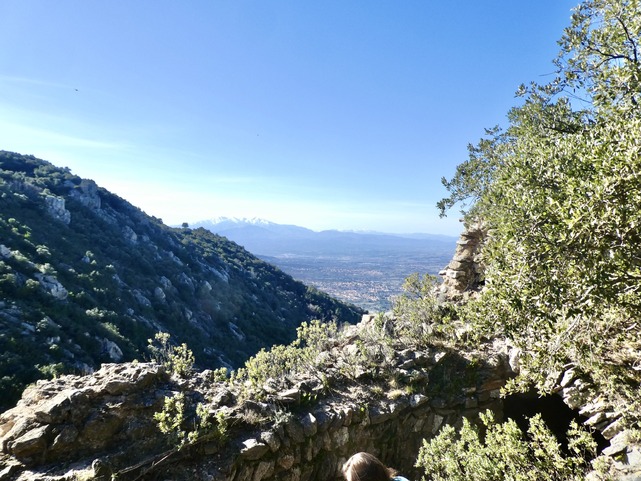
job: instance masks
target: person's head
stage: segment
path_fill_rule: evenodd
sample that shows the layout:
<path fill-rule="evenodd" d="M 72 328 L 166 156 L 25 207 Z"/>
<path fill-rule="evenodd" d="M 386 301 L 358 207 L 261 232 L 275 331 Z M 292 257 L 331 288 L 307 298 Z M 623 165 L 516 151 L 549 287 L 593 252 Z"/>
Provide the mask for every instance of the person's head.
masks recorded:
<path fill-rule="evenodd" d="M 397 474 L 395 471 L 387 467 L 377 458 L 369 453 L 359 452 L 348 459 L 348 460 L 343 466 L 342 471 L 346 481 L 388 481 Z"/>

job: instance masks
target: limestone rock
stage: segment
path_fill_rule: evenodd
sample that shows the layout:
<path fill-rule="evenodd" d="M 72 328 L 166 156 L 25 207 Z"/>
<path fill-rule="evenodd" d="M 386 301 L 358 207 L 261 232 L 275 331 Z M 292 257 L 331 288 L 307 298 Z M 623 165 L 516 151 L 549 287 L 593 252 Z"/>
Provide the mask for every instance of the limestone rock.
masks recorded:
<path fill-rule="evenodd" d="M 520 361 L 522 353 L 521 349 L 517 348 L 512 348 L 509 352 L 509 365 L 512 372 L 516 374 L 520 373 Z"/>
<path fill-rule="evenodd" d="M 618 419 L 604 428 L 602 432 L 603 436 L 607 439 L 611 439 L 620 433 L 624 431 L 625 427 L 622 420 Z"/>
<path fill-rule="evenodd" d="M 195 292 L 195 286 L 193 280 L 183 272 L 181 272 L 177 279 L 179 283 L 187 287 L 192 293 Z"/>
<path fill-rule="evenodd" d="M 251 460 L 255 460 L 259 459 L 268 452 L 270 448 L 268 445 L 257 440 L 252 438 L 244 441 L 240 453 L 244 458 Z"/>
<path fill-rule="evenodd" d="M 45 200 L 46 210 L 49 215 L 55 219 L 69 226 L 71 219 L 71 214 L 65 207 L 65 198 L 59 197 L 52 195 L 46 195 Z"/>
<path fill-rule="evenodd" d="M 93 210 L 99 210 L 101 206 L 101 199 L 98 193 L 98 187 L 94 181 L 87 179 L 82 179 L 78 187 L 70 191 L 71 196 L 85 206 Z"/>
<path fill-rule="evenodd" d="M 307 413 L 302 417 L 301 423 L 303 427 L 303 431 L 306 437 L 310 437 L 316 434 L 318 429 L 316 417 L 311 413 Z"/>
<path fill-rule="evenodd" d="M 573 369 L 569 369 L 564 373 L 559 385 L 563 388 L 567 387 L 572 381 L 574 381 L 577 375 L 576 371 Z"/>
<path fill-rule="evenodd" d="M 486 227 L 478 223 L 467 227 L 459 238 L 453 258 L 446 268 L 440 271 L 439 275 L 443 277 L 443 282 L 439 289 L 439 301 L 460 301 L 480 290 L 483 284 L 483 268 L 477 261 L 477 256 L 486 235 Z"/>
<path fill-rule="evenodd" d="M 40 273 L 36 273 L 34 276 L 40 283 L 43 289 L 47 291 L 55 298 L 59 300 L 65 300 L 68 296 L 68 292 L 60 282 L 53 276 Z"/>
<path fill-rule="evenodd" d="M 228 323 L 229 328 L 232 333 L 238 340 L 242 342 L 246 339 L 246 336 L 242 330 L 235 324 L 231 322 Z"/>
<path fill-rule="evenodd" d="M 128 226 L 124 226 L 122 230 L 125 240 L 132 244 L 137 244 L 138 242 L 138 235 L 134 232 L 132 228 Z"/>
<path fill-rule="evenodd" d="M 161 366 L 140 363 L 123 365 L 113 364 L 105 365 L 90 377 L 64 376 L 52 381 L 39 383 L 26 391 L 18 405 L 0 415 L 0 444 L 3 453 L 11 456 L 27 466 L 35 466 L 55 460 L 70 460 L 79 459 L 88 452 L 99 452 L 107 449 L 121 449 L 123 442 L 132 442 L 131 436 L 134 431 L 142 435 L 147 432 L 147 438 L 138 442 L 144 447 L 159 441 L 158 436 L 150 436 L 156 429 L 152 417 L 153 412 L 161 407 L 162 399 L 148 390 L 150 386 L 168 381 L 168 376 Z"/>
<path fill-rule="evenodd" d="M 166 253 L 169 258 L 170 259 L 177 264 L 177 265 L 182 266 L 184 265 L 182 261 L 177 257 L 173 251 L 167 251 L 167 253 Z"/>
<path fill-rule="evenodd" d="M 288 435 L 294 443 L 300 444 L 304 442 L 305 438 L 305 432 L 302 425 L 299 421 L 294 418 L 290 418 L 285 425 L 285 429 Z"/>
<path fill-rule="evenodd" d="M 139 304 L 144 307 L 151 307 L 151 301 L 145 296 L 144 296 L 142 292 L 136 289 L 132 291 L 132 293 L 134 297 Z"/>
<path fill-rule="evenodd" d="M 586 385 L 580 380 L 576 380 L 573 384 L 562 389 L 562 394 L 564 401 L 570 408 L 575 409 L 579 409 L 589 401 L 590 396 L 586 389 Z"/>
<path fill-rule="evenodd" d="M 294 403 L 298 403 L 301 398 L 301 392 L 299 388 L 293 388 L 282 392 L 277 395 L 278 401 L 285 404 Z"/>
<path fill-rule="evenodd" d="M 9 258 L 11 258 L 13 255 L 12 251 L 4 245 L 2 244 L 0 244 L 0 256 L 6 259 Z"/>
<path fill-rule="evenodd" d="M 272 452 L 277 452 L 281 446 L 282 443 L 274 433 L 270 431 L 265 432 L 261 433 L 261 440 L 265 442 L 269 447 Z"/>
<path fill-rule="evenodd" d="M 162 288 L 158 286 L 154 289 L 154 296 L 157 300 L 161 302 L 165 302 L 166 300 L 166 295 Z"/>
<path fill-rule="evenodd" d="M 107 339 L 101 339 L 100 341 L 102 345 L 103 350 L 109 357 L 112 361 L 116 362 L 120 362 L 123 358 L 124 354 L 118 345 L 114 342 Z"/>

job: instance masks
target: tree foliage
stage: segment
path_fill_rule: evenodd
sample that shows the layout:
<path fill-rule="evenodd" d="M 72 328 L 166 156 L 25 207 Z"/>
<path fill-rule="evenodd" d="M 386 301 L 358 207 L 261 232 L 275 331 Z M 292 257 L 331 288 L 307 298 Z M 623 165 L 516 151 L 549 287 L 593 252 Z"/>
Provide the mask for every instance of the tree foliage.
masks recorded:
<path fill-rule="evenodd" d="M 394 299 L 393 313 L 397 321 L 395 325 L 395 335 L 409 345 L 422 346 L 448 342 L 458 337 L 461 326 L 453 321 L 452 310 L 450 306 L 439 303 L 434 294 L 438 282 L 435 276 L 427 275 L 422 276 L 415 272 L 405 280 L 403 287 L 403 293 Z"/>
<path fill-rule="evenodd" d="M 560 40 L 561 52 L 556 60 L 559 75 L 547 85 L 531 84 L 518 89 L 524 103 L 509 112 L 507 129 L 489 131 L 489 137 L 470 149 L 470 157 L 445 184 L 451 195 L 439 203 L 442 212 L 459 202 L 471 199 L 472 207 L 464 209 L 468 220 L 481 217 L 491 232 L 482 254 L 486 267 L 486 289 L 479 301 L 468 307 L 470 318 L 482 332 L 506 335 L 523 349 L 521 380 L 535 383 L 542 391 L 551 386 L 561 370 L 571 363 L 622 409 L 638 413 L 639 361 L 641 350 L 638 323 L 641 312 L 641 210 L 641 111 L 639 105 L 641 70 L 638 47 L 641 41 L 641 6 L 637 0 L 587 0 L 575 9 L 571 23 Z"/>

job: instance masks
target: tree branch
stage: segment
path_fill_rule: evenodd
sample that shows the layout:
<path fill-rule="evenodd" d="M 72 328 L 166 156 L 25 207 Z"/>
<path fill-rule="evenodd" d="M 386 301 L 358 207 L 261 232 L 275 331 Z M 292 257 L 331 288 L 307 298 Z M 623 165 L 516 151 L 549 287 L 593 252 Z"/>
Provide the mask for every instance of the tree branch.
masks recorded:
<path fill-rule="evenodd" d="M 619 16 L 615 17 L 623 29 L 625 33 L 628 40 L 632 46 L 634 57 L 633 61 L 634 63 L 638 63 L 637 47 L 635 42 L 633 38 L 631 36 L 629 32 L 627 27 L 623 21 Z"/>

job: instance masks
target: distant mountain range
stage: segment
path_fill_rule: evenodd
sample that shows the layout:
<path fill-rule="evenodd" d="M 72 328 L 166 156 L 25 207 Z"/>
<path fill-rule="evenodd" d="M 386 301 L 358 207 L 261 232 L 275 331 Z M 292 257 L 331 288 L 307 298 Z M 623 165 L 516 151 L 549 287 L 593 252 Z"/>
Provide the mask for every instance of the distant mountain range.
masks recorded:
<path fill-rule="evenodd" d="M 261 256 L 306 255 L 369 255 L 373 252 L 410 252 L 432 250 L 446 250 L 451 253 L 456 243 L 457 237 L 424 233 L 396 234 L 373 232 L 326 230 L 318 232 L 300 226 L 279 224 L 257 218 L 248 219 L 242 218 L 219 217 L 214 219 L 198 221 L 189 225 L 193 227 L 201 227 L 228 238 L 254 253 Z"/>
<path fill-rule="evenodd" d="M 298 226 L 278 224 L 261 219 L 245 219 L 221 217 L 192 223 L 192 227 L 201 227 L 231 240 L 265 260 L 276 265 L 295 278 L 320 289 L 338 298 L 372 311 L 388 310 L 391 306 L 391 298 L 401 293 L 403 280 L 414 272 L 436 275 L 451 260 L 458 238 L 449 236 L 417 233 L 411 234 L 395 234 L 330 230 L 318 232 Z"/>

